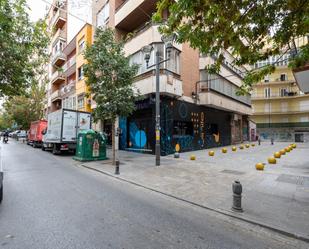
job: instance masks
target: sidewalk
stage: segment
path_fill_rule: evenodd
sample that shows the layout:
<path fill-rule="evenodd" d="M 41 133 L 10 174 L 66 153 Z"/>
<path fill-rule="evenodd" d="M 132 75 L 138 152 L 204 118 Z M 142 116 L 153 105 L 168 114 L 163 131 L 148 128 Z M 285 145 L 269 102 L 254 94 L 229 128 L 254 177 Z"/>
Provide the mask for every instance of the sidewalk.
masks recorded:
<path fill-rule="evenodd" d="M 173 156 L 161 157 L 161 167 L 155 167 L 155 156 L 130 152 L 120 151 L 120 176 L 115 176 L 113 167 L 110 160 L 104 161 L 81 163 L 85 167 L 90 168 L 101 172 L 159 192 L 232 216 L 269 227 L 309 241 L 309 144 L 298 144 L 296 149 L 281 157 L 275 165 L 267 165 L 267 158 L 277 151 L 287 146 L 289 143 L 276 143 L 272 146 L 266 142 L 261 145 L 242 150 L 238 148 L 236 152 L 232 152 L 229 146 L 227 154 L 221 154 L 221 148 L 212 149 L 216 152 L 214 157 L 208 157 L 208 150 L 204 150 L 185 153 L 181 153 L 179 159 L 174 159 Z M 243 186 L 243 213 L 236 213 L 231 211 L 232 199 L 232 182 L 239 179 Z M 266 167 L 264 171 L 255 170 L 256 162 L 264 162 Z M 191 154 L 196 155 L 196 161 L 188 160 Z"/>

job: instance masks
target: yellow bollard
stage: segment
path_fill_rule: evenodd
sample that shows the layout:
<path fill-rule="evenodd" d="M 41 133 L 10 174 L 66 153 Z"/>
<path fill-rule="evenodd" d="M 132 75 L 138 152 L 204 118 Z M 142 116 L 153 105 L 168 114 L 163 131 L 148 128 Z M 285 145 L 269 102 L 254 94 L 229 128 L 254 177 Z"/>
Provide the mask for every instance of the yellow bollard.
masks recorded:
<path fill-rule="evenodd" d="M 244 149 L 244 146 L 242 145 L 239 146 L 240 149 Z"/>
<path fill-rule="evenodd" d="M 293 145 L 292 143 L 292 147 L 295 148 L 298 146 L 294 143 Z"/>
<path fill-rule="evenodd" d="M 262 163 L 258 163 L 255 165 L 256 169 L 257 170 L 264 170 L 264 164 Z"/>
<path fill-rule="evenodd" d="M 238 150 L 237 149 L 236 146 L 233 146 L 232 148 L 232 152 L 233 150 L 234 152 Z"/>
<path fill-rule="evenodd" d="M 274 155 L 275 158 L 281 158 L 281 153 L 279 152 L 275 152 Z"/>
<path fill-rule="evenodd" d="M 255 147 L 255 144 L 251 144 L 252 147 Z"/>
<path fill-rule="evenodd" d="M 281 155 L 285 155 L 286 153 L 287 152 L 283 149 L 281 150 L 280 151 Z"/>
<path fill-rule="evenodd" d="M 251 146 L 248 144 L 246 144 L 246 148 L 249 148 Z"/>
<path fill-rule="evenodd" d="M 222 153 L 227 153 L 227 149 L 226 148 L 222 148 Z"/>
<path fill-rule="evenodd" d="M 190 158 L 190 160 L 196 160 L 196 156 L 195 155 L 191 155 Z"/>
<path fill-rule="evenodd" d="M 210 156 L 214 156 L 215 152 L 214 154 L 214 151 L 209 151 L 208 154 Z"/>
<path fill-rule="evenodd" d="M 283 149 L 287 152 L 290 152 L 290 148 L 287 147 Z"/>
<path fill-rule="evenodd" d="M 276 159 L 273 157 L 269 157 L 268 159 L 268 163 L 271 164 L 276 164 Z"/>

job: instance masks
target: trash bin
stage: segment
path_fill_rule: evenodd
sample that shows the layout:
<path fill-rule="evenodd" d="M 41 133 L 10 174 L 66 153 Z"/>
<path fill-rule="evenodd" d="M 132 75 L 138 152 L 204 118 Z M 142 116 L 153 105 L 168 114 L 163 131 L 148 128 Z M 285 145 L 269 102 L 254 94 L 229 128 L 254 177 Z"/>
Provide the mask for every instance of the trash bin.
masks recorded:
<path fill-rule="evenodd" d="M 75 160 L 82 161 L 106 160 L 106 138 L 104 135 L 97 132 L 91 129 L 89 130 L 84 130 L 80 131 L 77 137 L 76 155 L 73 157 Z"/>

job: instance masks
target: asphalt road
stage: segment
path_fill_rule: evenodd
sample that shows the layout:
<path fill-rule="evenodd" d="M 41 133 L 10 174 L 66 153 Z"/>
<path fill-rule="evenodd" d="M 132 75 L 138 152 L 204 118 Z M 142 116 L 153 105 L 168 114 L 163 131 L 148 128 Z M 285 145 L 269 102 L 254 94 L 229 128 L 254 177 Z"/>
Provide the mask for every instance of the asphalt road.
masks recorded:
<path fill-rule="evenodd" d="M 4 189 L 4 199 L 0 207 L 0 248 L 15 249 L 59 249 L 121 248 L 132 248 L 136 249 L 159 248 L 214 248 L 219 249 L 246 248 L 250 249 L 269 248 L 309 248 L 307 244 L 237 220 L 223 216 L 141 188 L 78 166 L 67 156 L 54 156 L 48 152 L 44 152 L 39 149 L 34 149 L 24 144 L 9 141 L 9 144 L 1 144 L 2 150 L 2 158 L 5 172 Z"/>

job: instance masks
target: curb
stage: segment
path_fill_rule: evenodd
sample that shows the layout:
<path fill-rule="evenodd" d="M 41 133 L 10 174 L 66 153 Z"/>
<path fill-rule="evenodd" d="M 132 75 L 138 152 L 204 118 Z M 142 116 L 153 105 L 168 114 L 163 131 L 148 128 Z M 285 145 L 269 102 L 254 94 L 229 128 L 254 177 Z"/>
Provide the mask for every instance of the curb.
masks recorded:
<path fill-rule="evenodd" d="M 258 221 L 237 216 L 231 212 L 206 206 L 178 197 L 174 195 L 170 194 L 151 188 L 132 181 L 130 180 L 125 179 L 119 176 L 116 176 L 110 173 L 105 172 L 82 164 L 78 166 L 80 166 L 100 173 L 118 180 L 121 181 L 126 182 L 131 184 L 163 195 L 178 200 L 182 201 L 201 208 L 221 214 L 227 216 L 255 225 L 265 228 L 286 236 L 303 241 L 309 243 L 309 237 L 305 237 L 305 236 L 286 231 L 274 226 L 269 225 Z"/>

